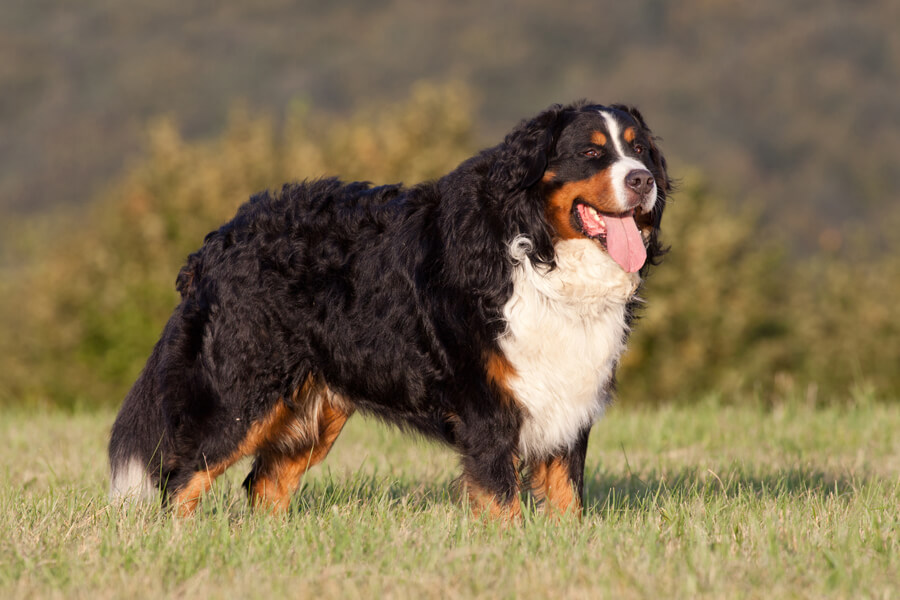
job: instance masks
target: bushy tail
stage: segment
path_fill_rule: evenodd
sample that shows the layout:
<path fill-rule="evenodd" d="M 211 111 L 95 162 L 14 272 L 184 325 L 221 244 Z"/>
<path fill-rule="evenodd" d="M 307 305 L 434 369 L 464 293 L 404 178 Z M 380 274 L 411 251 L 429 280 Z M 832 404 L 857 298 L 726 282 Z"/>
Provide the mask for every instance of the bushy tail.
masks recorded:
<path fill-rule="evenodd" d="M 109 456 L 111 472 L 110 485 L 110 501 L 115 502 L 158 502 L 160 498 L 161 456 L 166 445 L 166 428 L 159 386 L 158 369 L 160 347 L 158 346 L 127 396 L 113 426 L 109 446 Z"/>
<path fill-rule="evenodd" d="M 169 475 L 164 471 L 178 468 L 175 450 L 176 427 L 184 427 L 184 417 L 191 412 L 191 406 L 207 406 L 211 401 L 211 391 L 204 377 L 200 357 L 204 334 L 210 313 L 204 291 L 195 289 L 193 282 L 202 270 L 199 257 L 193 254 L 179 276 L 178 288 L 184 298 L 168 322 L 143 371 L 128 394 L 113 426 L 109 447 L 111 473 L 110 500 L 158 501 Z"/>

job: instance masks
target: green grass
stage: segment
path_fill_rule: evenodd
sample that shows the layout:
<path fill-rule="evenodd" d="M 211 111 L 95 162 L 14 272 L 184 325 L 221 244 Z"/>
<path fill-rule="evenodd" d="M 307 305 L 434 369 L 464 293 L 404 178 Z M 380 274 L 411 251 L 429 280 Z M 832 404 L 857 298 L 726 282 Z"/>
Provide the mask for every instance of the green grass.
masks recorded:
<path fill-rule="evenodd" d="M 247 465 L 241 462 L 220 480 L 194 519 L 180 520 L 151 507 L 122 513 L 107 506 L 105 442 L 113 414 L 5 413 L 2 423 L 0 507 L 0 598 L 277 597 L 357 598 L 660 597 L 819 597 L 890 598 L 900 596 L 900 405 L 865 404 L 841 408 L 812 408 L 796 403 L 769 409 L 711 404 L 634 411 L 616 407 L 594 428 L 587 468 L 587 514 L 582 522 L 558 522 L 527 510 L 524 525 L 505 529 L 478 521 L 451 500 L 447 488 L 456 473 L 456 459 L 448 450 L 400 435 L 356 416 L 323 466 L 310 473 L 287 518 L 253 514 L 246 508 L 240 484 Z"/>

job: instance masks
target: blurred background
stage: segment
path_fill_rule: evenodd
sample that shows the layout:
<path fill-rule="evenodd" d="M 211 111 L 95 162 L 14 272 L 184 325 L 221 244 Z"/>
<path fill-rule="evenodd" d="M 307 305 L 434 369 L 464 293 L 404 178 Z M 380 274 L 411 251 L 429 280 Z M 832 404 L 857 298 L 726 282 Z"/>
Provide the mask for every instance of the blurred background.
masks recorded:
<path fill-rule="evenodd" d="M 649 300 L 620 371 L 620 404 L 796 399 L 815 404 L 900 399 L 900 235 L 900 4 L 894 0 L 766 2 L 708 0 L 604 2 L 350 0 L 346 2 L 258 0 L 236 3 L 186 0 L 131 3 L 6 0 L 0 11 L 0 406 L 97 408 L 117 406 L 142 366 L 177 300 L 173 280 L 185 258 L 252 193 L 288 181 L 337 173 L 348 179 L 411 183 L 441 175 L 479 148 L 497 143 L 512 126 L 551 104 L 580 98 L 636 104 L 659 137 L 679 187 L 663 221 L 664 239 L 672 248 L 663 265 L 652 273 L 643 295 Z"/>

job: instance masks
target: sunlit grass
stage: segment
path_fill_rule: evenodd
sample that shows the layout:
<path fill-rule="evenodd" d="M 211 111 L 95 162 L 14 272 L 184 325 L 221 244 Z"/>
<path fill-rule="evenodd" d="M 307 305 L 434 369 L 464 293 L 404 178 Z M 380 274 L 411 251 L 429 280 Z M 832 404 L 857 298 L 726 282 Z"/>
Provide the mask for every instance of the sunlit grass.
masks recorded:
<path fill-rule="evenodd" d="M 696 407 L 633 411 L 616 408 L 595 428 L 587 461 L 587 512 L 582 522 L 550 520 L 526 503 L 524 524 L 510 528 L 481 523 L 453 500 L 448 490 L 456 471 L 456 457 L 444 448 L 406 437 L 360 417 L 352 420 L 322 468 L 311 471 L 286 518 L 252 513 L 239 486 L 248 464 L 239 464 L 216 484 L 194 519 L 179 520 L 153 506 L 121 511 L 106 505 L 105 440 L 113 414 L 9 414 L 4 417 L 0 501 L 0 597 L 266 597 L 276 594 L 294 597 L 605 597 L 888 597 L 900 592 L 896 576 L 900 567 L 900 407 L 878 404 L 822 409 L 792 404 L 769 410 L 709 403 Z"/>

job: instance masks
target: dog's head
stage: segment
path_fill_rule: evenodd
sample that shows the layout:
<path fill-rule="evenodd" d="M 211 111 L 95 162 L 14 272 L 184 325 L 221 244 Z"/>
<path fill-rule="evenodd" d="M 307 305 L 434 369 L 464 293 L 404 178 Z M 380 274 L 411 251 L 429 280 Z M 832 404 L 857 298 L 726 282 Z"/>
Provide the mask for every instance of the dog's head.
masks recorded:
<path fill-rule="evenodd" d="M 609 106 L 577 104 L 565 107 L 554 106 L 516 128 L 499 148 L 501 157 L 495 164 L 492 174 L 496 182 L 506 186 L 514 205 L 508 206 L 519 226 L 535 243 L 532 261 L 553 263 L 553 244 L 559 240 L 585 238 L 599 245 L 626 272 L 635 272 L 656 261 L 661 252 L 658 238 L 661 216 L 670 186 L 665 160 L 642 116 L 636 109 L 622 105 Z"/>

